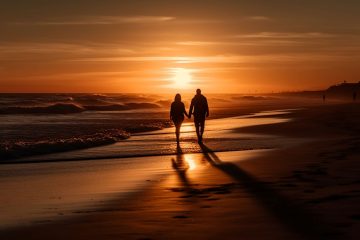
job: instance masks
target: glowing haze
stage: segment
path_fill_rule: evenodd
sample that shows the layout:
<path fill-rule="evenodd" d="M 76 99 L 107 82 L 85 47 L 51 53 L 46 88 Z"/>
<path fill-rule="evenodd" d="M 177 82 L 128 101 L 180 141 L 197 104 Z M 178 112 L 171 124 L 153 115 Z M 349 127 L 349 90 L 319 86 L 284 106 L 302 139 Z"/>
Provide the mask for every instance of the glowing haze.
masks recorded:
<path fill-rule="evenodd" d="M 137 92 L 152 93 L 193 91 L 199 87 L 208 92 L 246 93 L 314 89 L 320 89 L 344 80 L 353 81 L 360 81 L 360 1 L 284 1 L 254 0 L 250 1 L 228 0 L 183 0 L 149 1 L 145 0 L 99 1 L 90 0 L 76 1 L 5 0 L 0 2 L 0 92 Z"/>

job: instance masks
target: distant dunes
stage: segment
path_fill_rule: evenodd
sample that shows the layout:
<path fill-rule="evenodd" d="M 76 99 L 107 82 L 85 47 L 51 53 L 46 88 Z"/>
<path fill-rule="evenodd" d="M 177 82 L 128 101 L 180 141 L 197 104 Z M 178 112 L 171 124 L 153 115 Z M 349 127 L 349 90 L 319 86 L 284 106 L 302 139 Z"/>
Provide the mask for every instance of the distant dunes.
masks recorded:
<path fill-rule="evenodd" d="M 356 98 L 357 95 L 360 94 L 360 82 L 356 83 L 347 83 L 345 80 L 344 82 L 340 84 L 334 85 L 328 88 L 325 92 L 325 93 L 328 97 L 345 98 L 351 99 L 352 98 Z"/>

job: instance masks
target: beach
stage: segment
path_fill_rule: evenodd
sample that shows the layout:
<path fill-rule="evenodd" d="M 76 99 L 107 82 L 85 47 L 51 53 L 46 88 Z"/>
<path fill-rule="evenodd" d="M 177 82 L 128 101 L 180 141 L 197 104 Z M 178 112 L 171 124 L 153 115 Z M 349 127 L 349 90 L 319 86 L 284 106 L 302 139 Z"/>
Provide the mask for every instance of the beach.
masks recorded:
<path fill-rule="evenodd" d="M 359 239 L 359 172 L 359 120 L 360 112 L 358 104 L 333 103 L 301 106 L 286 104 L 275 111 L 243 114 L 208 120 L 203 146 L 196 143 L 192 122 L 184 123 L 180 148 L 176 147 L 172 128 L 134 134 L 128 139 L 109 145 L 45 155 L 39 155 L 10 160 L 0 165 L 1 179 L 2 210 L 0 239 L 180 239 L 184 238 L 201 239 Z"/>
<path fill-rule="evenodd" d="M 304 0 L 300 1 L 172 0 L 101 1 L 85 0 L 58 1 L 36 0 L 1 0 L 0 7 L 0 240 L 310 240 L 360 240 L 360 13 L 360 1 Z"/>

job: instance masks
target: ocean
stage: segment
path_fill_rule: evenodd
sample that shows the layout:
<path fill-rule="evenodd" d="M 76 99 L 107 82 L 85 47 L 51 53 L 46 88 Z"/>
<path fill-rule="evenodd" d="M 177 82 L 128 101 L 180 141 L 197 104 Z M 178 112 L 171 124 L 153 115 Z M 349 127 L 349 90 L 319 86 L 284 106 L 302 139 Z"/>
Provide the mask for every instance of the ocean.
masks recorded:
<path fill-rule="evenodd" d="M 113 143 L 128 138 L 131 133 L 162 129 L 172 125 L 168 119 L 168 106 L 171 100 L 163 99 L 159 96 L 135 94 L 21 94 L 0 94 L 0 159 L 16 158 L 24 156 L 71 150 L 96 146 Z"/>
<path fill-rule="evenodd" d="M 132 134 L 157 130 L 172 126 L 169 116 L 169 108 L 174 96 L 166 95 L 136 94 L 58 94 L 0 94 L 0 160 L 14 159 L 36 155 L 63 152 L 74 150 L 92 148 L 116 143 L 128 139 Z M 220 118 L 243 115 L 260 111 L 273 109 L 280 100 L 284 106 L 283 100 L 269 96 L 252 96 L 236 94 L 229 95 L 213 94 L 207 96 L 210 108 L 210 118 Z M 183 95 L 183 101 L 188 110 L 192 95 Z M 185 120 L 186 124 L 192 120 Z"/>

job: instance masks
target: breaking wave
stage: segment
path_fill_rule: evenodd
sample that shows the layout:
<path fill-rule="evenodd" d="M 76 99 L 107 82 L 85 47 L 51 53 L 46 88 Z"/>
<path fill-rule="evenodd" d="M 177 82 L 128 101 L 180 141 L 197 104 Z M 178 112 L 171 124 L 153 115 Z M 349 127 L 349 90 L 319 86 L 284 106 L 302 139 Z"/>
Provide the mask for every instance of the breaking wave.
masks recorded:
<path fill-rule="evenodd" d="M 58 103 L 48 106 L 43 106 L 23 107 L 17 106 L 0 108 L 0 114 L 64 114 L 77 113 L 85 111 L 86 110 L 82 107 L 75 104 Z"/>
<path fill-rule="evenodd" d="M 23 157 L 33 155 L 52 153 L 57 152 L 61 152 L 94 147 L 114 143 L 120 140 L 128 139 L 130 135 L 128 132 L 120 130 L 113 129 L 90 135 L 86 135 L 64 139 L 54 139 L 34 141 L 26 141 L 6 142 L 0 143 L 0 159 L 9 159 Z"/>
<path fill-rule="evenodd" d="M 52 105 L 46 106 L 34 106 L 30 107 L 18 106 L 4 107 L 0 108 L 0 114 L 65 114 L 80 113 L 86 111 L 118 111 L 138 109 L 153 109 L 160 108 L 160 106 L 156 104 L 150 103 L 132 103 L 120 104 L 98 105 L 88 105 L 82 106 L 77 104 L 69 103 L 57 103 Z"/>

